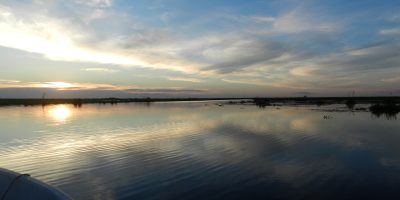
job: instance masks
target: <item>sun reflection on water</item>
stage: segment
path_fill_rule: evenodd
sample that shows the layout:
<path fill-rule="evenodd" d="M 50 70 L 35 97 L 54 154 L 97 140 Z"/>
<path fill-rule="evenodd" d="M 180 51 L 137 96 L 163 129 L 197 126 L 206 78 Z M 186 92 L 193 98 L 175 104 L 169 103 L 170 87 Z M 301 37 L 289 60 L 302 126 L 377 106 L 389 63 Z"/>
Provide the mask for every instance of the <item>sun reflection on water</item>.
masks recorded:
<path fill-rule="evenodd" d="M 71 117 L 72 113 L 72 111 L 68 106 L 64 105 L 56 105 L 56 106 L 51 108 L 49 111 L 50 116 L 56 121 L 59 122 L 64 122 L 69 118 Z"/>

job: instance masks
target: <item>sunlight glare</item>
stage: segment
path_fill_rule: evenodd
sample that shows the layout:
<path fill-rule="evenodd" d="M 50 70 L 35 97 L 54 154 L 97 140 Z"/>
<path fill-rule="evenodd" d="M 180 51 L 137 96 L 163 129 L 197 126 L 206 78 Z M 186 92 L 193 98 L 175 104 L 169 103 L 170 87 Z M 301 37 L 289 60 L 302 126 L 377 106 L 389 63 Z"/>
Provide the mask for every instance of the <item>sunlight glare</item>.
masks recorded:
<path fill-rule="evenodd" d="M 65 122 L 72 114 L 72 112 L 70 108 L 69 108 L 65 105 L 57 105 L 49 111 L 50 114 L 53 119 L 59 122 Z"/>
<path fill-rule="evenodd" d="M 69 88 L 75 87 L 76 86 L 70 83 L 62 82 L 50 82 L 46 84 L 48 85 L 48 86 L 52 88 L 64 89 Z"/>

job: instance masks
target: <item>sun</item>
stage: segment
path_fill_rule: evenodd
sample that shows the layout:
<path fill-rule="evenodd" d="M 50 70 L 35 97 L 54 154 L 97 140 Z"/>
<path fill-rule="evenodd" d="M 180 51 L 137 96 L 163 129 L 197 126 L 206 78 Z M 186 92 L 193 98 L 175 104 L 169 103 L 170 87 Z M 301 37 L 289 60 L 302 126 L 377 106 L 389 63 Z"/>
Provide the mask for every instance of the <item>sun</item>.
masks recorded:
<path fill-rule="evenodd" d="M 70 83 L 64 82 L 50 82 L 46 83 L 48 87 L 52 88 L 65 89 L 69 88 L 76 87 L 76 86 Z"/>
<path fill-rule="evenodd" d="M 77 87 L 76 85 L 70 83 L 62 82 L 47 82 L 43 84 L 40 84 L 40 87 L 50 88 L 61 89 L 59 90 L 66 89 Z"/>
<path fill-rule="evenodd" d="M 41 83 L 36 83 L 32 85 L 33 87 L 42 88 L 51 88 L 59 90 L 75 89 L 79 87 L 79 85 L 74 84 L 66 82 L 45 82 Z"/>

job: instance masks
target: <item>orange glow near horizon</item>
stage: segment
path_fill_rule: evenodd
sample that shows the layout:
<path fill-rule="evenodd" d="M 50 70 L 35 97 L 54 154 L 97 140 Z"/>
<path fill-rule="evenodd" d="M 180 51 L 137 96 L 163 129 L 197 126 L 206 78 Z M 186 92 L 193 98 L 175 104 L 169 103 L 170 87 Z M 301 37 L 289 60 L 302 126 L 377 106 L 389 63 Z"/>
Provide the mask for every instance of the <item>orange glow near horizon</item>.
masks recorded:
<path fill-rule="evenodd" d="M 51 88 L 64 89 L 73 88 L 71 87 L 76 87 L 76 86 L 70 83 L 64 82 L 50 82 L 46 83 L 46 87 L 47 86 Z"/>

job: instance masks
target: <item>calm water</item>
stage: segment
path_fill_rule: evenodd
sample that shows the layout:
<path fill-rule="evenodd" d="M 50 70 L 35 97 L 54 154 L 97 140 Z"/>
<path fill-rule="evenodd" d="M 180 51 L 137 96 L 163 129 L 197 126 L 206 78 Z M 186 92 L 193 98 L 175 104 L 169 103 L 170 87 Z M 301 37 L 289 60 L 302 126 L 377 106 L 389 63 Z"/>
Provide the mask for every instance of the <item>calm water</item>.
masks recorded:
<path fill-rule="evenodd" d="M 400 199 L 400 121 L 374 117 L 369 112 L 328 112 L 321 110 L 313 110 L 314 107 L 269 107 L 262 109 L 253 106 L 231 105 L 219 107 L 212 103 L 172 103 L 101 105 L 85 105 L 81 108 L 65 105 L 60 105 L 41 107 L 0 107 L 0 167 L 6 168 L 23 173 L 29 173 L 35 177 L 61 189 L 75 199 L 265 199 Z M 323 119 L 323 115 L 331 115 L 330 119 Z"/>

